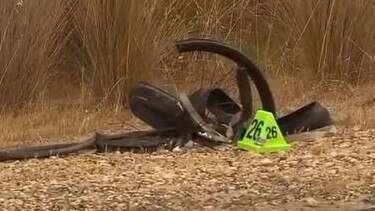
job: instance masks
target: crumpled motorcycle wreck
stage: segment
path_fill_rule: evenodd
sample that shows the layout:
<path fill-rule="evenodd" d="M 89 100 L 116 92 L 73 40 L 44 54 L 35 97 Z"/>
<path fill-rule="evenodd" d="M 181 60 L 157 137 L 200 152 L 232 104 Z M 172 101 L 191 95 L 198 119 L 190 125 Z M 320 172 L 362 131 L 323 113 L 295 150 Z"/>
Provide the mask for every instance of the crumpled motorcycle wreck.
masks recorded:
<path fill-rule="evenodd" d="M 314 130 L 334 124 L 327 109 L 317 102 L 313 102 L 288 115 L 281 117 L 276 117 L 276 107 L 269 84 L 261 71 L 242 53 L 224 43 L 209 39 L 189 39 L 176 42 L 176 48 L 181 53 L 197 51 L 217 54 L 231 60 L 237 64 L 236 77 L 240 98 L 240 104 L 236 103 L 226 92 L 218 88 L 196 90 L 191 95 L 182 94 L 174 96 L 148 83 L 139 83 L 130 94 L 130 107 L 135 116 L 152 127 L 152 131 L 138 131 L 113 135 L 98 133 L 86 141 L 77 143 L 58 144 L 0 151 L 0 161 L 16 160 L 32 158 L 47 158 L 51 156 L 61 156 L 88 150 L 100 153 L 112 150 L 153 150 L 165 147 L 172 149 L 177 146 L 184 146 L 189 140 L 204 146 L 213 147 L 224 143 L 231 144 L 236 143 L 246 130 L 253 117 L 253 102 L 250 82 L 254 83 L 262 103 L 262 109 L 274 115 L 282 133 L 286 135 Z"/>

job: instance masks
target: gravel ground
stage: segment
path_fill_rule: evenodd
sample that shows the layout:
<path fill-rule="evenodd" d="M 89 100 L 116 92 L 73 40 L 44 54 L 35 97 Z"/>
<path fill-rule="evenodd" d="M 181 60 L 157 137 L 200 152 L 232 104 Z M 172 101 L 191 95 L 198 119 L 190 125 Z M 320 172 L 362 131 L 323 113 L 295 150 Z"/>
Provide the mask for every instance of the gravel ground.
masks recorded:
<path fill-rule="evenodd" d="M 7 163 L 0 163 L 0 210 L 276 210 L 356 210 L 370 207 L 375 204 L 375 130 L 361 131 L 357 130 L 341 133 L 332 137 L 328 137 L 313 141 L 302 141 L 294 144 L 294 152 L 269 155 L 260 155 L 236 150 L 232 147 L 226 146 L 213 151 L 205 148 L 184 150 L 180 152 L 160 152 L 149 154 L 116 153 L 101 155 L 82 155 L 70 157 Z"/>

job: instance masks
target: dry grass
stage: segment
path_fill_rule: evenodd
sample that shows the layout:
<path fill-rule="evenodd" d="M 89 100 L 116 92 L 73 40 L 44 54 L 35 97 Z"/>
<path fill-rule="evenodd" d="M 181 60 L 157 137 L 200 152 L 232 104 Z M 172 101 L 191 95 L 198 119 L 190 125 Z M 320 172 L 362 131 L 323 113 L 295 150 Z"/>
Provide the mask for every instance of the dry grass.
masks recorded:
<path fill-rule="evenodd" d="M 367 118 L 374 115 L 372 94 L 375 87 L 371 79 L 374 75 L 375 33 L 374 17 L 375 3 L 370 0 L 346 1 L 332 1 L 314 0 L 307 2 L 299 0 L 274 1 L 270 0 L 212 0 L 162 1 L 112 0 L 62 0 L 58 1 L 38 0 L 17 1 L 5 0 L 0 2 L 0 103 L 3 109 L 0 139 L 9 142 L 21 140 L 36 140 L 85 134 L 107 127 L 106 122 L 121 122 L 121 118 L 129 117 L 123 109 L 126 105 L 129 89 L 141 79 L 175 89 L 187 85 L 196 87 L 205 82 L 205 87 L 217 83 L 212 79 L 219 79 L 219 86 L 233 86 L 230 77 L 221 80 L 222 74 L 232 70 L 231 64 L 217 57 L 195 53 L 180 58 L 172 49 L 175 40 L 191 36 L 212 37 L 237 47 L 248 54 L 264 71 L 270 79 L 281 113 L 300 106 L 312 100 L 318 100 L 330 107 L 333 113 L 341 122 L 369 127 L 375 127 Z"/>
<path fill-rule="evenodd" d="M 78 65 L 76 67 L 80 72 L 81 86 L 87 88 L 95 100 L 101 104 L 116 106 L 116 110 L 123 107 L 127 100 L 129 90 L 134 85 L 141 80 L 146 80 L 151 77 L 157 78 L 157 75 L 152 71 L 155 66 L 164 56 L 166 52 L 165 50 L 180 34 L 184 33 L 184 29 L 183 20 L 177 17 L 173 19 L 169 17 L 174 15 L 181 5 L 176 2 L 168 3 L 171 1 L 139 1 L 135 0 L 121 1 L 116 1 L 98 0 L 96 1 L 87 0 L 83 1 L 75 1 L 71 10 L 71 19 L 73 36 L 75 40 L 70 50 L 76 53 L 81 60 L 77 60 L 76 57 L 69 58 Z"/>
<path fill-rule="evenodd" d="M 275 27 L 276 35 L 282 37 L 285 44 L 284 51 L 289 54 L 288 59 L 293 60 L 299 68 L 294 68 L 290 71 L 303 71 L 303 74 L 310 73 L 309 77 L 316 76 L 321 79 L 334 75 L 339 78 L 344 80 L 348 80 L 353 82 L 374 73 L 374 59 L 375 47 L 370 43 L 375 43 L 375 27 L 371 23 L 375 21 L 373 14 L 375 10 L 375 2 L 366 0 L 350 1 L 329 1 L 315 0 L 307 2 L 298 0 L 286 0 L 274 5 L 271 11 L 273 16 L 272 25 Z"/>
<path fill-rule="evenodd" d="M 78 137 L 86 137 L 93 134 L 95 131 L 112 130 L 123 130 L 124 128 L 135 129 L 142 128 L 142 123 L 135 119 L 133 117 L 129 112 L 122 112 L 116 115 L 109 109 L 103 109 L 95 111 L 81 110 L 79 103 L 66 105 L 68 104 L 60 102 L 54 105 L 48 104 L 48 107 L 39 106 L 33 109 L 23 110 L 22 114 L 14 113 L 4 114 L 0 116 L 1 125 L 0 132 L 0 146 L 15 146 L 41 143 L 50 141 L 55 142 L 62 142 L 75 140 Z"/>
<path fill-rule="evenodd" d="M 0 2 L 0 85 L 0 104 L 3 106 L 22 106 L 31 102 L 43 94 L 43 87 L 46 81 L 53 74 L 52 69 L 56 55 L 64 43 L 64 39 L 56 41 L 56 36 L 59 32 L 59 17 L 63 12 L 61 3 L 45 0 L 19 1 L 5 0 Z"/>

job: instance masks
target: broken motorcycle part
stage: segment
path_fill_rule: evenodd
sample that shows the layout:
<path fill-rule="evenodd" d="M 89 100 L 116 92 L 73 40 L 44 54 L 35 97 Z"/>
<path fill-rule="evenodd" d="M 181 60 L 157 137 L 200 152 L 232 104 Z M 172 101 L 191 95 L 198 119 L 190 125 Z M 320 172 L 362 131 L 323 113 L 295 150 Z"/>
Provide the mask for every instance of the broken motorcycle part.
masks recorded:
<path fill-rule="evenodd" d="M 141 82 L 131 91 L 130 95 L 130 99 L 129 103 L 132 113 L 140 119 L 145 122 L 156 130 L 160 130 L 168 128 L 173 128 L 178 133 L 190 133 L 195 130 L 194 125 L 191 119 L 187 113 L 183 111 L 179 101 L 174 97 L 160 89 L 149 84 Z"/>
<path fill-rule="evenodd" d="M 263 73 L 257 68 L 255 64 L 242 53 L 232 47 L 220 42 L 214 40 L 208 39 L 189 39 L 185 40 L 179 41 L 176 44 L 177 50 L 181 53 L 196 51 L 199 51 L 213 53 L 223 56 L 235 62 L 239 68 L 236 70 L 243 70 L 247 73 L 249 77 L 254 83 L 260 96 L 262 103 L 263 109 L 272 113 L 276 116 L 276 109 L 275 104 L 272 93 Z M 241 86 L 237 88 L 241 91 Z M 250 106 L 248 105 L 241 105 L 244 106 Z M 248 95 L 243 97 L 249 97 Z M 241 98 L 244 96 L 240 96 Z"/>
<path fill-rule="evenodd" d="M 182 94 L 177 101 L 177 99 L 165 92 L 147 83 L 140 83 L 132 90 L 130 97 L 130 108 L 135 116 L 154 128 L 154 129 L 159 130 L 170 128 L 174 134 L 180 134 L 183 138 L 189 135 L 193 134 L 201 136 L 204 134 L 211 139 L 217 140 L 219 142 L 230 142 L 227 140 L 212 127 L 203 120 L 196 110 L 196 106 L 193 106 L 188 96 Z"/>
<path fill-rule="evenodd" d="M 210 147 L 224 143 L 235 141 L 246 129 L 253 115 L 251 88 L 249 83 L 254 82 L 262 103 L 262 109 L 271 113 L 276 117 L 276 108 L 270 87 L 264 75 L 251 60 L 238 50 L 218 41 L 207 39 L 189 39 L 176 42 L 176 49 L 181 53 L 196 51 L 201 51 L 221 55 L 237 63 L 236 75 L 237 85 L 240 95 L 240 106 L 226 93 L 220 89 L 198 90 L 190 96 L 183 94 L 175 97 L 158 88 L 146 83 L 139 83 L 130 94 L 130 109 L 138 118 L 155 129 L 150 131 L 140 131 L 114 135 L 96 133 L 92 138 L 80 143 L 58 144 L 0 151 L 0 161 L 15 160 L 34 158 L 45 158 L 60 155 L 66 155 L 86 150 L 92 150 L 96 152 L 104 152 L 111 149 L 152 149 L 165 146 L 172 147 L 179 145 L 183 145 L 191 138 L 199 144 Z M 327 109 L 318 103 L 314 102 L 290 114 L 276 119 L 283 134 L 290 134 L 317 129 L 334 124 Z M 206 115 L 207 110 L 214 116 L 212 118 Z"/>
<path fill-rule="evenodd" d="M 281 130 L 285 135 L 298 133 L 303 132 L 310 131 L 325 127 L 334 124 L 334 122 L 331 118 L 328 110 L 324 107 L 318 102 L 313 102 L 289 114 L 282 117 L 277 120 Z"/>
<path fill-rule="evenodd" d="M 158 131 L 138 131 L 119 134 L 109 134 L 95 133 L 94 136 L 82 142 L 57 144 L 20 148 L 22 149 L 9 149 L 0 151 L 0 161 L 6 161 L 27 159 L 34 158 L 48 158 L 54 156 L 63 156 L 83 151 L 92 150 L 99 153 L 104 152 L 110 149 L 125 149 L 129 150 L 138 149 L 143 149 L 147 150 L 165 146 L 173 145 L 173 141 L 178 139 L 179 137 L 171 135 L 173 131 L 169 130 L 160 130 Z"/>
<path fill-rule="evenodd" d="M 245 71 L 249 77 L 248 79 L 254 83 L 262 102 L 262 109 L 272 113 L 276 117 L 276 107 L 270 87 L 263 73 L 258 69 L 254 63 L 242 53 L 235 49 L 223 43 L 214 40 L 206 39 L 189 39 L 180 41 L 175 44 L 180 53 L 195 51 L 199 51 L 219 54 L 235 62 L 238 66 L 237 71 Z M 331 118 L 327 109 L 315 102 L 298 110 L 294 113 L 292 113 L 277 120 L 283 134 L 287 134 L 312 130 L 333 124 L 333 120 Z M 241 85 L 238 81 L 238 88 L 240 92 L 240 96 L 242 109 L 247 111 L 250 113 L 246 113 L 247 117 L 251 117 L 252 104 L 243 99 L 250 98 L 251 100 L 251 94 L 248 90 L 250 86 L 244 85 L 245 82 L 241 81 Z M 234 139 L 236 140 L 244 130 L 246 130 L 247 125 L 238 125 L 236 130 Z M 250 118 L 244 118 L 244 112 L 242 112 L 241 118 L 241 124 L 246 124 L 246 122 L 250 122 Z M 244 97 L 244 93 L 250 94 Z"/>

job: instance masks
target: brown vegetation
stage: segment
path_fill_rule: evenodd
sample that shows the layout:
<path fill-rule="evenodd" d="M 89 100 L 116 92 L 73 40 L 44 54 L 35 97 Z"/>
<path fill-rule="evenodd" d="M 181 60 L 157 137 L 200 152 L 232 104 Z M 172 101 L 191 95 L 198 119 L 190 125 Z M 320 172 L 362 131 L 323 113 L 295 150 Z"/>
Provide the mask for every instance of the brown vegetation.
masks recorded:
<path fill-rule="evenodd" d="M 126 112 L 122 110 L 126 104 L 128 90 L 138 81 L 145 80 L 172 86 L 183 83 L 177 79 L 196 78 L 212 85 L 213 78 L 221 78 L 220 73 L 227 71 L 230 66 L 218 57 L 190 55 L 179 59 L 173 50 L 173 42 L 179 39 L 193 36 L 210 37 L 227 42 L 247 53 L 268 74 L 280 108 L 284 111 L 312 100 L 320 100 L 329 106 L 336 118 L 342 122 L 369 127 L 375 126 L 364 118 L 375 115 L 374 85 L 375 33 L 375 2 L 368 0 L 345 1 L 299 0 L 274 1 L 270 0 L 212 0 L 160 1 L 116 0 L 2 0 L 0 4 L 0 104 L 2 109 L 1 140 L 42 139 L 58 136 L 86 134 L 90 131 L 106 127 L 105 122 L 117 122 L 122 124 Z M 202 78 L 199 68 L 207 70 Z M 220 80 L 229 85 L 229 80 Z"/>

